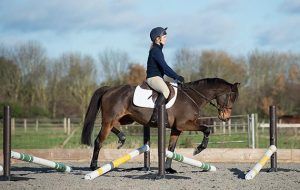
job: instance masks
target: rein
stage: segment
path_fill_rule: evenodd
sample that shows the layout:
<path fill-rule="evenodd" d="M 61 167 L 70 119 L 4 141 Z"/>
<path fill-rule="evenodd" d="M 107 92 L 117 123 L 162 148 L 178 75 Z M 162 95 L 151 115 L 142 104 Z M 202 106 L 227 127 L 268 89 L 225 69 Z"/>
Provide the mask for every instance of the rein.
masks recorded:
<path fill-rule="evenodd" d="M 204 95 L 195 89 L 186 85 L 182 84 L 184 88 L 188 88 L 195 92 L 207 101 L 208 101 L 210 105 L 214 106 L 216 109 L 220 110 L 219 106 L 215 104 L 209 99 Z"/>
<path fill-rule="evenodd" d="M 193 98 L 189 95 L 188 94 L 188 93 L 184 91 L 184 88 L 192 90 L 193 91 L 199 95 L 204 99 L 211 105 L 215 107 L 218 111 L 221 111 L 225 109 L 223 108 L 232 109 L 231 107 L 227 107 L 225 104 L 227 104 L 228 102 L 228 96 L 226 96 L 226 101 L 224 102 L 227 102 L 223 105 L 222 106 L 218 106 L 220 105 L 214 103 L 208 98 L 203 94 L 197 90 L 187 85 L 183 84 L 181 84 L 182 88 L 182 92 L 196 105 L 199 110 L 200 110 L 200 108 Z M 215 96 L 217 97 L 222 96 L 226 94 L 227 95 L 232 93 L 234 92 L 228 92 L 230 93 L 226 93 L 219 95 Z"/>

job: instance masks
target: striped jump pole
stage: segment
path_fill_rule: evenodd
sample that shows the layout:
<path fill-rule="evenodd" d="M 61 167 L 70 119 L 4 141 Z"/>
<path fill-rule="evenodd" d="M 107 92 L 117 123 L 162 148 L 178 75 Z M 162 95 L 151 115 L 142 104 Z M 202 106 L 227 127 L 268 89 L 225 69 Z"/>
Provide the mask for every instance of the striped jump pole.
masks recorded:
<path fill-rule="evenodd" d="M 274 153 L 275 153 L 277 149 L 275 145 L 271 145 L 268 150 L 267 150 L 263 156 L 255 166 L 245 175 L 245 179 L 248 180 L 250 180 L 254 178 L 259 172 L 266 163 L 270 158 L 273 154 Z"/>
<path fill-rule="evenodd" d="M 27 154 L 23 153 L 19 153 L 17 152 L 11 151 L 11 156 L 12 158 L 28 162 L 30 162 L 44 166 L 48 166 L 48 167 L 56 169 L 57 171 L 66 172 L 71 172 L 72 168 L 69 166 L 65 165 L 65 164 L 52 161 L 51 161 L 37 157 Z"/>
<path fill-rule="evenodd" d="M 205 163 L 200 162 L 200 161 L 189 158 L 186 157 L 180 154 L 172 152 L 167 150 L 166 153 L 166 157 L 169 158 L 170 158 L 179 162 L 180 162 L 190 165 L 198 167 L 206 171 L 216 171 L 216 167 L 212 165 Z"/>
<path fill-rule="evenodd" d="M 85 175 L 84 179 L 88 180 L 92 180 L 99 176 L 100 176 L 115 168 L 124 163 L 141 154 L 150 150 L 149 146 L 147 145 L 145 145 L 141 147 L 113 161 L 108 164 L 106 164 L 100 168 L 92 172 Z"/>

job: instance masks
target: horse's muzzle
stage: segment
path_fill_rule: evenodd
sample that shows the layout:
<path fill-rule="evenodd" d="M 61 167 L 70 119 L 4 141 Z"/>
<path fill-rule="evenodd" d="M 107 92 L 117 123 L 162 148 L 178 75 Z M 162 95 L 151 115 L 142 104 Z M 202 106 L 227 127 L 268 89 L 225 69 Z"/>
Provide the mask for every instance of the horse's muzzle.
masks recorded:
<path fill-rule="evenodd" d="M 230 119 L 231 115 L 231 109 L 222 109 L 224 110 L 220 110 L 218 114 L 218 118 L 223 121 L 226 122 Z"/>

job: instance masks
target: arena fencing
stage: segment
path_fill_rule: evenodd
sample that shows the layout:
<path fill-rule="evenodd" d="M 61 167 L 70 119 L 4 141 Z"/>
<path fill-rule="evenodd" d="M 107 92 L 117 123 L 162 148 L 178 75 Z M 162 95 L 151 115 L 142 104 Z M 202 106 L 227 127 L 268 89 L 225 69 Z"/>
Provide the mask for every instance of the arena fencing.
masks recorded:
<path fill-rule="evenodd" d="M 38 118 L 12 118 L 12 147 L 15 149 L 37 149 L 60 148 L 76 148 L 85 147 L 80 144 L 80 138 L 82 126 L 82 119 L 76 118 L 62 118 L 58 119 Z M 212 128 L 208 148 L 265 148 L 268 144 L 269 128 L 269 122 L 260 122 L 257 114 L 250 114 L 248 115 L 235 115 L 227 122 L 222 122 L 216 117 L 204 117 L 198 118 Z M 298 144 L 295 141 L 299 140 L 300 124 L 284 124 L 278 123 L 279 143 L 284 142 L 284 144 L 279 146 L 281 148 L 300 148 Z M 137 123 L 132 124 L 119 127 L 127 136 L 125 147 L 130 148 L 134 148 L 143 142 L 143 127 Z M 183 148 L 189 148 L 194 147 L 201 141 L 203 136 L 201 132 L 183 132 L 176 147 Z M 151 127 L 151 147 L 157 147 L 157 129 Z M 111 148 L 117 147 L 117 139 L 112 133 L 107 142 L 106 147 Z M 101 124 L 101 119 L 98 117 L 95 124 L 94 133 L 94 138 L 100 130 Z M 2 138 L 3 126 L 1 118 L 0 123 L 0 138 Z M 170 130 L 167 128 L 167 137 L 169 136 Z M 2 140 L 0 140 L 0 149 L 2 149 Z M 167 138 L 165 142 L 169 142 Z"/>

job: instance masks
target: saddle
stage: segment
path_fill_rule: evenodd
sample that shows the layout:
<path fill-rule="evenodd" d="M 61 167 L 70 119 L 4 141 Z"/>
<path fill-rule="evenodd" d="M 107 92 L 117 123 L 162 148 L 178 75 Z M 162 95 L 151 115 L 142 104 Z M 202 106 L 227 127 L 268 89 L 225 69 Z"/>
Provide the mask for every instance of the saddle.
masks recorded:
<path fill-rule="evenodd" d="M 141 85 L 139 86 L 143 89 L 148 90 L 152 90 L 152 93 L 148 99 L 152 98 L 152 99 L 154 103 L 157 98 L 159 94 L 160 93 L 150 87 L 147 83 L 146 81 L 143 81 Z M 169 96 L 166 101 L 166 103 L 170 101 L 175 95 L 175 91 L 171 83 L 166 81 L 166 83 L 168 87 L 170 92 Z"/>

